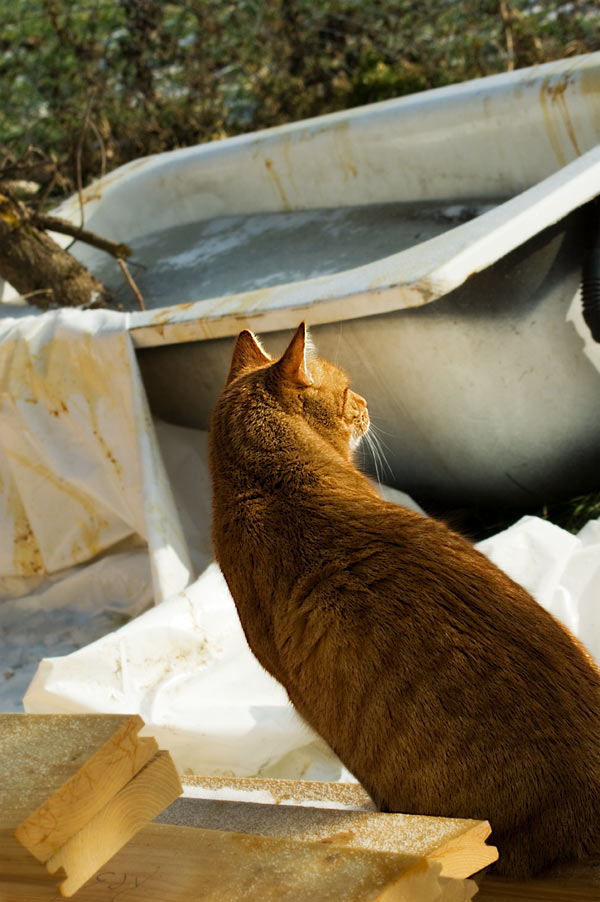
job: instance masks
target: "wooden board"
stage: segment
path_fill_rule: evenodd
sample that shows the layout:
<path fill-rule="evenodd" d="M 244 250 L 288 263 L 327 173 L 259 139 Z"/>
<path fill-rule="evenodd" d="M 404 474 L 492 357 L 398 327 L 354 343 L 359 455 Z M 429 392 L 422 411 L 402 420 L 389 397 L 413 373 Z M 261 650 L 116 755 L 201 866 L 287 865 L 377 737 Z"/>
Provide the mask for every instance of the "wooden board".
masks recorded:
<path fill-rule="evenodd" d="M 61 889 L 65 895 L 71 894 L 131 836 L 181 793 L 180 781 L 168 752 L 159 753 L 155 739 L 137 736 L 144 722 L 138 715 L 35 715 L 1 714 L 0 722 L 0 878 L 48 883 L 46 868 L 37 862 L 46 862 L 49 871 L 67 875 Z"/>
<path fill-rule="evenodd" d="M 255 837 L 253 845 L 254 867 L 259 871 L 267 865 L 267 874 L 253 886 L 260 895 L 250 895 L 245 884 L 242 895 L 233 895 L 240 887 L 227 879 L 238 870 L 238 859 L 247 857 L 250 846 L 241 841 L 230 841 L 232 834 L 225 834 L 225 845 L 218 851 L 220 835 L 211 831 L 214 841 L 202 850 L 201 846 L 205 831 L 152 824 L 145 827 L 98 872 L 76 895 L 77 902 L 206 902 L 250 902 L 285 899 L 273 894 L 275 888 L 279 891 L 283 877 L 278 877 L 279 883 L 269 883 L 269 874 L 276 870 L 279 857 L 293 854 L 293 847 L 286 841 L 275 843 L 268 838 Z M 480 881 L 480 890 L 474 902 L 591 902 L 600 899 L 600 868 L 595 870 L 575 869 L 572 874 L 525 882 L 517 882 L 486 875 Z M 460 902 L 471 899 L 475 888 L 474 880 L 464 881 L 438 879 L 435 887 L 434 872 L 410 887 L 418 895 L 410 896 L 411 902 L 424 898 L 429 902 Z M 55 886 L 7 881 L 0 881 L 0 902 L 58 902 L 62 899 Z M 368 896 L 360 897 L 353 883 L 361 865 L 356 865 L 350 879 L 343 869 L 350 866 L 345 859 L 338 867 L 338 877 L 344 881 L 344 891 L 329 898 L 351 902 L 363 902 Z M 313 902 L 321 902 L 325 897 L 320 894 L 322 885 L 309 882 L 307 891 L 314 894 L 292 896 L 294 902 L 308 898 Z M 311 864 L 309 870 L 323 869 L 331 863 L 321 858 Z M 295 879 L 294 889 L 299 892 L 298 876 L 287 875 L 286 880 Z M 246 878 L 252 873 L 246 860 L 245 870 Z M 335 887 L 332 878 L 328 889 Z"/>
<path fill-rule="evenodd" d="M 157 818 L 160 823 L 242 833 L 326 844 L 333 848 L 350 848 L 409 856 L 440 863 L 442 876 L 465 879 L 498 859 L 497 850 L 485 843 L 491 832 L 488 822 L 362 811 L 285 805 L 275 805 L 196 798 L 184 798 L 176 801 Z"/>
<path fill-rule="evenodd" d="M 440 866 L 416 857 L 346 848 L 333 848 L 327 844 L 298 842 L 270 837 L 153 824 L 144 828 L 101 869 L 76 895 L 77 902 L 327 902 L 470 902 L 477 888 L 474 881 L 440 877 Z M 6 883 L 0 896 L 3 902 L 57 902 L 60 898 L 56 890 Z"/>
<path fill-rule="evenodd" d="M 182 789 L 172 761 L 168 752 L 163 751 L 157 753 L 147 765 L 127 784 L 77 833 L 46 862 L 47 869 L 53 874 L 62 869 L 68 877 L 59 887 L 63 895 L 70 896 L 144 826 L 163 810 L 165 803 L 177 796 Z"/>
<path fill-rule="evenodd" d="M 497 850 L 485 843 L 492 829 L 487 821 L 379 813 L 365 790 L 358 784 L 274 779 L 185 776 L 182 781 L 187 798 L 178 800 L 157 819 L 161 822 L 299 839 L 312 840 L 379 851 L 407 853 L 440 862 L 444 876 L 466 878 L 497 860 Z"/>
<path fill-rule="evenodd" d="M 350 830 L 340 830 L 330 838 L 335 842 L 355 843 L 372 848 L 385 849 L 390 838 L 400 850 L 412 842 L 413 851 L 436 857 L 434 848 L 437 843 L 444 874 L 452 872 L 443 864 L 452 862 L 454 844 L 462 845 L 460 825 L 465 822 L 397 815 L 383 815 L 391 819 L 384 838 L 372 833 L 368 812 L 374 813 L 376 809 L 366 792 L 357 784 L 347 784 L 284 780 L 259 780 L 252 778 L 236 778 L 185 776 L 182 780 L 186 794 L 199 797 L 178 799 L 159 819 L 169 822 L 197 822 L 202 807 L 205 825 L 217 824 L 223 815 L 227 799 L 238 805 L 243 801 L 258 803 L 245 809 L 256 808 L 256 825 L 260 824 L 270 805 L 275 806 L 274 822 L 269 832 L 277 832 L 277 822 L 290 828 L 300 830 L 302 814 L 295 814 L 287 821 L 284 809 L 290 806 L 336 806 L 330 826 L 342 826 L 340 815 L 347 817 L 351 812 L 358 816 Z M 480 887 L 478 898 L 485 902 L 582 902 L 600 902 L 600 861 L 593 863 L 565 867 L 550 877 L 524 882 L 511 881 L 488 874 L 474 877 Z M 326 824 L 331 808 L 327 807 L 316 813 L 311 830 L 322 829 Z M 464 845 L 458 859 L 460 866 L 468 868 Z M 240 807 L 238 817 L 248 820 L 251 812 Z M 428 834 L 415 829 L 419 822 L 430 829 Z M 355 834 L 351 837 L 342 835 L 351 831 Z M 407 829 L 403 837 L 403 821 Z M 458 830 L 453 839 L 452 829 Z"/>
<path fill-rule="evenodd" d="M 118 791 L 123 755 L 136 767 L 155 746 L 137 738 L 142 720 L 134 718 L 79 715 L 78 723 L 39 721 L 27 741 L 24 715 L 0 715 L 0 901 L 10 902 L 57 902 L 62 896 L 44 868 L 15 839 L 9 824 L 21 816 L 28 842 L 41 854 L 57 846 L 51 829 L 57 821 L 62 845 L 48 858 L 48 866 L 66 872 L 62 893 L 77 891 L 78 902 L 250 902 L 343 899 L 349 902 L 467 902 L 474 897 L 478 884 L 466 878 L 495 859 L 497 850 L 485 844 L 490 831 L 487 822 L 377 813 L 367 794 L 357 785 L 296 781 L 192 777 L 185 778 L 186 791 L 200 797 L 179 799 L 160 816 L 164 823 L 146 823 L 180 792 L 180 785 L 167 753 L 153 754 Z M 596 871 L 521 883 L 484 875 L 477 898 L 485 902 L 586 902 L 600 899 L 600 867 Z M 89 819 L 81 826 L 80 797 Z M 84 791 L 83 768 L 93 800 Z M 16 851 L 24 870 L 9 856 Z"/>
<path fill-rule="evenodd" d="M 45 861 L 100 810 L 150 759 L 159 749 L 153 738 L 141 739 L 137 735 L 144 724 L 140 717 L 121 715 L 37 715 L 1 714 L 0 719 L 0 756 L 2 779 L 0 790 L 0 826 L 19 827 L 18 838 L 38 860 Z"/>

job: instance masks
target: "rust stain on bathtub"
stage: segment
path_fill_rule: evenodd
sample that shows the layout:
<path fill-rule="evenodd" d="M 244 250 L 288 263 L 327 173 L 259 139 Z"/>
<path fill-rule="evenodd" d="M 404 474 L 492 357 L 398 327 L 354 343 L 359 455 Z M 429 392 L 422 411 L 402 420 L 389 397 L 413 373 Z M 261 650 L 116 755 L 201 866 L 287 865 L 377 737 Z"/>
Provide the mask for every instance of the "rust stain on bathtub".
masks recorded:
<path fill-rule="evenodd" d="M 287 171 L 287 178 L 297 197 L 302 196 L 302 192 L 299 192 L 295 181 L 295 168 L 293 158 L 291 154 L 292 145 L 290 136 L 287 136 L 283 141 L 281 148 L 282 155 Z"/>
<path fill-rule="evenodd" d="M 195 301 L 190 301 L 177 304 L 158 310 L 152 317 L 152 324 L 158 326 L 164 324 L 169 323 L 176 318 L 178 313 L 186 310 L 192 307 L 199 302 Z"/>
<path fill-rule="evenodd" d="M 173 317 L 173 311 L 169 308 L 163 308 L 153 315 L 151 320 L 153 325 L 158 327 L 170 322 Z"/>
<path fill-rule="evenodd" d="M 286 193 L 279 175 L 274 167 L 273 161 L 270 157 L 265 157 L 264 162 L 265 168 L 272 179 L 279 194 L 284 208 L 287 211 L 291 211 L 292 206 Z"/>
<path fill-rule="evenodd" d="M 561 113 L 566 130 L 569 137 L 578 156 L 582 155 L 578 145 L 566 98 L 566 91 L 571 78 L 567 75 L 559 82 L 553 86 L 548 86 L 548 93 L 551 101 L 557 105 Z"/>
<path fill-rule="evenodd" d="M 343 176 L 345 180 L 358 177 L 358 171 L 349 137 L 350 124 L 348 120 L 344 119 L 335 125 L 332 129 L 332 133 L 335 150 L 339 165 Z"/>
<path fill-rule="evenodd" d="M 83 203 L 87 203 L 93 200 L 102 200 L 102 192 L 98 190 L 90 191 L 92 190 L 86 192 L 82 195 Z"/>
<path fill-rule="evenodd" d="M 578 157 L 582 152 L 578 143 L 576 133 L 570 113 L 567 98 L 567 90 L 571 81 L 571 74 L 567 73 L 558 79 L 548 78 L 543 81 L 540 87 L 540 103 L 548 136 L 558 161 L 563 167 L 568 161 L 560 137 L 560 133 L 557 129 L 556 118 L 553 110 L 557 110 L 568 138 Z"/>
<path fill-rule="evenodd" d="M 567 161 L 562 149 L 555 127 L 549 107 L 549 100 L 547 86 L 545 81 L 540 88 L 540 104 L 542 111 L 547 134 L 558 162 L 562 166 L 566 165 Z"/>

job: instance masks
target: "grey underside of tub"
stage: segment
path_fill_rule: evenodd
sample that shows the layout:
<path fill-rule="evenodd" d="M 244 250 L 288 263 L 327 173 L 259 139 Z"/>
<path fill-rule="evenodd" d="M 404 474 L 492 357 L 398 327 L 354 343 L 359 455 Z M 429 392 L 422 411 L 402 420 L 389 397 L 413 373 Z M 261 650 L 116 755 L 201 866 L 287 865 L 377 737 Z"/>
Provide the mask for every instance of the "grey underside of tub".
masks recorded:
<path fill-rule="evenodd" d="M 566 316 L 580 285 L 582 259 L 589 240 L 589 211 L 584 207 L 544 231 L 481 273 L 476 273 L 455 291 L 425 306 L 313 327 L 312 335 L 320 355 L 337 363 L 348 372 L 353 387 L 369 399 L 370 412 L 390 465 L 384 480 L 414 495 L 417 499 L 454 503 L 504 503 L 530 505 L 598 488 L 600 481 L 600 374 L 583 353 L 582 342 Z M 227 373 L 234 339 L 218 339 L 138 350 L 138 357 L 153 413 L 175 424 L 205 429 Z M 265 345 L 270 354 L 280 353 L 289 337 L 288 332 L 265 335 Z M 372 470 L 367 449 L 357 463 Z"/>

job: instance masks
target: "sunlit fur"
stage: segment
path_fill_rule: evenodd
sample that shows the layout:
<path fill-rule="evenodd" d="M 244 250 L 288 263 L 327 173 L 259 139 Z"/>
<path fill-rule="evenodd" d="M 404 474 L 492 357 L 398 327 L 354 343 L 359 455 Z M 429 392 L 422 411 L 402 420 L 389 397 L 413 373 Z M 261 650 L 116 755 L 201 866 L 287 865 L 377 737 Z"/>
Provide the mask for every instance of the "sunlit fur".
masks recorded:
<path fill-rule="evenodd" d="M 600 675 L 581 645 L 522 589 L 461 537 L 438 522 L 382 500 L 353 463 L 351 447 L 368 426 L 367 403 L 349 389 L 346 377 L 338 368 L 306 353 L 304 326 L 300 327 L 282 358 L 273 362 L 247 331 L 239 335 L 229 379 L 215 410 L 211 430 L 211 461 L 214 491 L 214 543 L 217 557 L 235 601 L 249 645 L 262 665 L 284 685 L 296 709 L 326 740 L 384 810 L 490 820 L 500 855 L 498 871 L 513 876 L 530 876 L 556 863 L 600 853 Z"/>

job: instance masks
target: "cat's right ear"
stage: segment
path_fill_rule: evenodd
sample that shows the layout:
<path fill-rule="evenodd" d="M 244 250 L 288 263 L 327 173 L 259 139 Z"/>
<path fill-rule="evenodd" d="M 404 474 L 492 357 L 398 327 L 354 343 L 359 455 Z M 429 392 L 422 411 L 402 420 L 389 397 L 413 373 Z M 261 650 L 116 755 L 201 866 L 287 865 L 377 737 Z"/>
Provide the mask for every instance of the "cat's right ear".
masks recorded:
<path fill-rule="evenodd" d="M 238 337 L 234 349 L 230 368 L 226 383 L 227 385 L 231 382 L 243 371 L 247 369 L 253 369 L 259 366 L 272 362 L 272 359 L 266 354 L 253 334 L 247 330 L 243 330 Z"/>
<path fill-rule="evenodd" d="M 306 325 L 303 321 L 296 331 L 289 345 L 277 365 L 280 371 L 292 382 L 305 387 L 312 385 L 313 380 L 308 367 L 307 352 L 312 346 L 307 333 Z"/>

